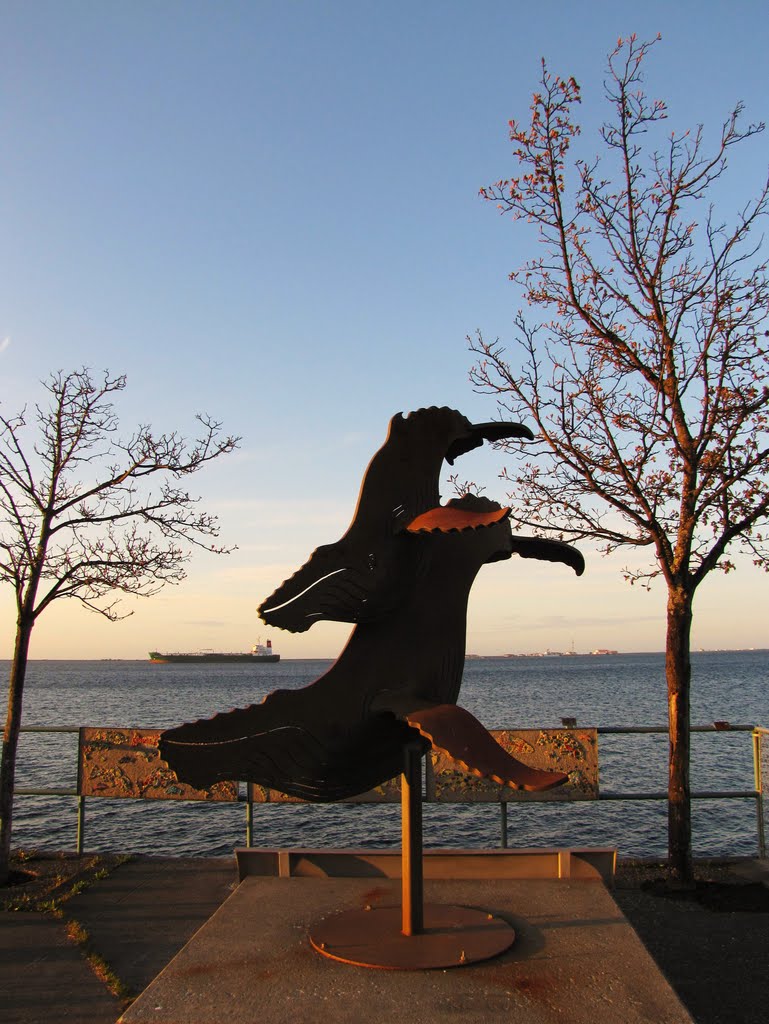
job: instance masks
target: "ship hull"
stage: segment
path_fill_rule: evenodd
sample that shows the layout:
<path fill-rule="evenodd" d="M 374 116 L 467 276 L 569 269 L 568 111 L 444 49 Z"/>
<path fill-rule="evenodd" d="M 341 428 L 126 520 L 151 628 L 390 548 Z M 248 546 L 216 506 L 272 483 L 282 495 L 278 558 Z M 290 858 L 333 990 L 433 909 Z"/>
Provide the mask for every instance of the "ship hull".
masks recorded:
<path fill-rule="evenodd" d="M 247 653 L 217 653 L 213 652 L 191 653 L 175 653 L 169 654 L 157 652 L 149 652 L 150 660 L 154 663 L 247 663 L 252 664 L 275 663 L 280 660 L 280 654 L 258 655 Z"/>

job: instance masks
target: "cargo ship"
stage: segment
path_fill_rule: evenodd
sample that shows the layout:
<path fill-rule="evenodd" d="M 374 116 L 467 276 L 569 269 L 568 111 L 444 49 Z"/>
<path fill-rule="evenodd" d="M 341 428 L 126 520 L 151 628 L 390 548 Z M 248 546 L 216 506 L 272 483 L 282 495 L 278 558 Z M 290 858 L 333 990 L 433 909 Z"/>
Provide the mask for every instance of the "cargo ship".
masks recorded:
<path fill-rule="evenodd" d="M 250 652 L 233 653 L 206 651 L 183 653 L 163 653 L 155 651 L 149 651 L 149 657 L 152 663 L 272 663 L 280 661 L 280 655 L 273 652 L 271 640 L 267 640 L 265 644 L 258 642 L 253 645 Z"/>

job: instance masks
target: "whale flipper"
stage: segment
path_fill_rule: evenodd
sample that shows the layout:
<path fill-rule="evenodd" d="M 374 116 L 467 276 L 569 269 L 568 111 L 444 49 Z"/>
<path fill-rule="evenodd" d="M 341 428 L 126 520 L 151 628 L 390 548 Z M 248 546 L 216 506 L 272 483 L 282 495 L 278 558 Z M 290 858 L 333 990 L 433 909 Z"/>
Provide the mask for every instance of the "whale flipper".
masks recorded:
<path fill-rule="evenodd" d="M 348 562 L 344 551 L 338 550 L 339 545 L 328 545 L 317 549 L 303 566 L 279 587 L 258 609 L 264 623 L 295 632 L 307 631 L 317 620 L 328 620 L 354 622 L 358 620 L 372 590 L 373 581 L 367 579 L 355 565 L 353 559 Z"/>
<path fill-rule="evenodd" d="M 389 715 L 378 715 L 356 723 L 355 730 L 335 727 L 322 712 L 323 692 L 310 686 L 295 691 L 275 690 L 263 702 L 169 729 L 162 734 L 159 745 L 162 759 L 182 778 L 202 789 L 222 780 L 247 780 L 315 803 L 344 799 L 379 785 L 402 772 L 402 746 L 416 736 L 408 724 Z"/>
<path fill-rule="evenodd" d="M 453 704 L 437 704 L 405 698 L 413 710 L 399 711 L 400 700 L 394 695 L 387 713 L 371 716 L 353 738 L 334 736 L 307 724 L 313 720 L 308 691 L 276 691 L 262 703 L 164 731 L 160 741 L 161 756 L 179 776 L 201 788 L 226 779 L 245 779 L 311 801 L 339 800 L 371 788 L 401 773 L 401 748 L 416 731 L 466 771 L 518 790 L 541 791 L 563 784 L 569 777 L 562 772 L 549 772 L 529 767 L 506 752 L 476 718 L 466 710 Z"/>

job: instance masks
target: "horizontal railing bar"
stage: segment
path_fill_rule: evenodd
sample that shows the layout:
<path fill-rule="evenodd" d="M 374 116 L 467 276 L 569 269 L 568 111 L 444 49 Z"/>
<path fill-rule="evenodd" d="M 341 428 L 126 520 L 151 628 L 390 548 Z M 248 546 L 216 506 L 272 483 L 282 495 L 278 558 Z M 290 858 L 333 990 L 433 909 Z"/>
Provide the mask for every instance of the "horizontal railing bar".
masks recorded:
<path fill-rule="evenodd" d="M 668 725 L 640 726 L 597 726 L 596 729 L 599 734 L 635 734 L 658 733 L 667 734 L 669 730 Z M 694 725 L 690 727 L 690 732 L 736 732 L 753 731 L 759 727 L 749 724 L 730 723 L 722 725 L 709 724 L 703 725 Z M 70 726 L 22 726 L 20 731 L 45 733 L 50 732 L 75 733 L 80 732 L 80 727 Z"/>
<path fill-rule="evenodd" d="M 669 795 L 665 792 L 635 793 L 614 793 L 601 791 L 598 796 L 598 800 L 667 800 Z"/>
<path fill-rule="evenodd" d="M 748 790 L 746 791 L 698 791 L 691 794 L 693 799 L 718 799 L 741 798 L 749 798 L 758 799 L 761 795 L 759 791 L 755 790 Z"/>
<path fill-rule="evenodd" d="M 758 799 L 761 794 L 755 790 L 741 790 L 739 791 L 699 791 L 690 793 L 691 799 L 730 799 L 745 798 Z M 610 792 L 599 792 L 598 800 L 668 800 L 668 795 L 665 791 L 644 793 Z M 43 796 L 47 795 L 68 796 L 79 796 L 78 791 L 74 789 L 58 789 L 16 788 L 14 791 L 15 795 L 30 796 Z M 239 795 L 237 802 L 248 803 L 248 797 Z M 440 803 L 443 801 L 425 799 L 426 803 Z M 117 796 L 112 799 L 123 799 Z M 459 803 L 463 801 L 449 801 Z"/>
<path fill-rule="evenodd" d="M 63 796 L 79 796 L 77 789 L 44 789 L 18 788 L 14 790 L 14 795 L 31 796 L 46 796 L 50 795 Z"/>
<path fill-rule="evenodd" d="M 65 726 L 22 726 L 20 730 L 22 732 L 47 733 L 79 733 L 81 727 Z"/>
<path fill-rule="evenodd" d="M 691 799 L 729 799 L 744 798 L 759 799 L 761 795 L 758 790 L 745 790 L 743 791 L 697 791 L 690 794 Z M 599 792 L 598 800 L 668 800 L 668 792 L 636 793 L 625 793 Z"/>
<path fill-rule="evenodd" d="M 633 734 L 658 733 L 667 734 L 669 730 L 668 726 L 598 726 L 596 731 L 600 734 Z M 757 726 L 744 724 L 731 724 L 719 726 L 714 724 L 694 726 L 689 727 L 691 732 L 742 732 L 747 731 L 752 732 Z"/>

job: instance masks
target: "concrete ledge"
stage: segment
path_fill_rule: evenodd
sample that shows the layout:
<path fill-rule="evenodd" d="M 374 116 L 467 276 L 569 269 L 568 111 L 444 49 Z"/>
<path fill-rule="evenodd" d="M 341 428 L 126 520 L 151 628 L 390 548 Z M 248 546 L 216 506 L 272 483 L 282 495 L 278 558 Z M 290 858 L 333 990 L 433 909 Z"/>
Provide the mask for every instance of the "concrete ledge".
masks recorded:
<path fill-rule="evenodd" d="M 540 849 L 509 849 L 475 850 L 428 849 L 423 851 L 423 874 L 425 879 L 567 879 L 577 881 L 601 881 L 608 885 L 613 883 L 617 853 L 613 848 L 583 848 L 566 849 L 544 848 Z M 272 877 L 353 878 L 401 878 L 401 850 L 294 849 L 240 848 L 235 850 L 239 881 L 250 876 Z"/>

